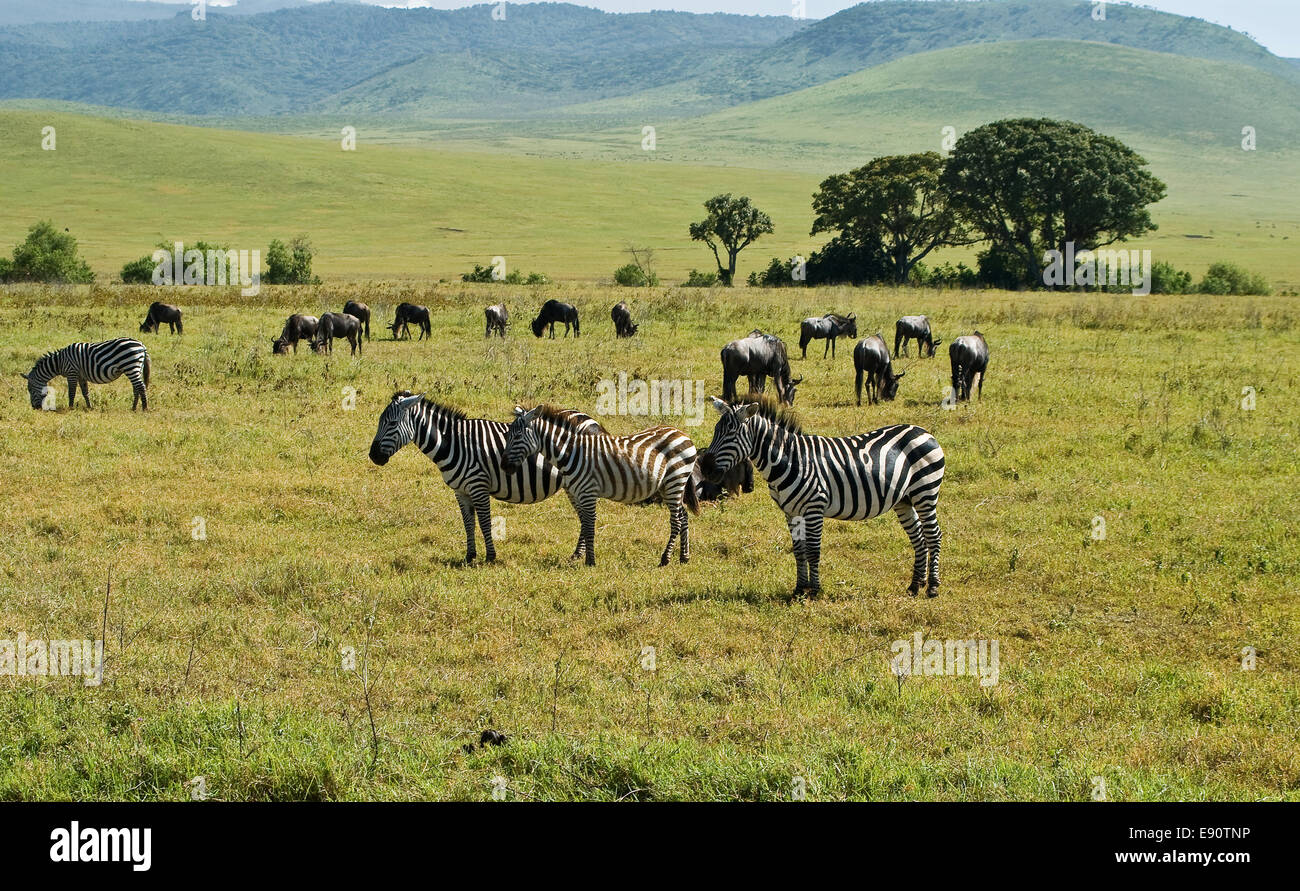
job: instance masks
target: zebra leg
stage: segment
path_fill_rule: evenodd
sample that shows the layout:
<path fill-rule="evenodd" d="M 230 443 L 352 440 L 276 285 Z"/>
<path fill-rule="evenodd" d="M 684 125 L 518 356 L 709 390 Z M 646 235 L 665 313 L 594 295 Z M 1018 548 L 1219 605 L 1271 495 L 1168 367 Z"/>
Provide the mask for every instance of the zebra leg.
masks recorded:
<path fill-rule="evenodd" d="M 939 574 L 939 555 L 942 535 L 937 519 L 937 511 L 935 502 L 931 500 L 920 503 L 916 509 L 920 519 L 921 529 L 928 551 L 928 561 L 929 579 L 927 589 L 927 597 L 938 597 L 940 583 Z"/>
<path fill-rule="evenodd" d="M 797 580 L 794 592 L 795 596 L 801 596 L 807 587 L 807 562 L 805 554 L 806 522 L 802 516 L 790 516 L 787 520 L 790 531 L 797 570 Z"/>
<path fill-rule="evenodd" d="M 69 373 L 66 377 L 68 388 L 68 403 L 70 411 L 75 409 L 75 403 L 77 388 L 77 378 Z"/>
<path fill-rule="evenodd" d="M 665 550 L 661 556 L 660 566 L 666 566 L 670 563 L 670 558 L 680 531 L 680 523 L 679 514 L 682 508 L 669 506 L 670 534 Z M 671 501 L 667 502 L 672 505 Z"/>
<path fill-rule="evenodd" d="M 819 571 L 820 551 L 824 516 L 819 512 L 805 516 L 805 556 L 808 566 L 808 579 L 807 592 L 811 595 L 817 595 L 820 591 Z"/>
<path fill-rule="evenodd" d="M 477 492 L 473 497 L 473 503 L 485 544 L 485 556 L 486 562 L 491 563 L 495 562 L 496 556 L 492 532 L 490 498 L 486 492 Z"/>
<path fill-rule="evenodd" d="M 576 560 L 585 555 L 586 551 L 586 541 L 584 531 L 581 524 L 582 511 L 578 499 L 570 492 L 566 488 L 565 493 L 574 509 L 575 513 L 578 517 L 580 521 L 580 529 L 578 541 L 574 551 L 570 558 L 571 561 Z"/>
<path fill-rule="evenodd" d="M 138 403 L 141 404 L 142 410 L 147 410 L 147 399 L 145 385 L 139 369 L 127 370 L 126 374 L 132 386 L 133 392 L 133 398 L 132 411 L 136 409 Z"/>
<path fill-rule="evenodd" d="M 79 381 L 81 391 L 85 405 L 89 410 L 90 406 L 88 395 L 88 387 L 87 382 L 84 378 Z"/>
<path fill-rule="evenodd" d="M 472 565 L 476 558 L 476 549 L 473 507 L 470 497 L 458 492 L 456 496 L 460 509 L 467 541 L 466 548 L 466 565 Z"/>
<path fill-rule="evenodd" d="M 585 564 L 589 566 L 596 565 L 594 542 L 597 498 L 593 495 L 584 498 L 579 506 L 579 512 L 581 527 L 581 535 L 585 542 Z"/>
<path fill-rule="evenodd" d="M 678 510 L 681 528 L 681 541 L 679 558 L 681 563 L 685 564 L 689 562 L 690 555 L 689 540 L 689 514 L 684 504 Z M 694 485 L 694 482 L 688 482 L 688 485 Z"/>
<path fill-rule="evenodd" d="M 927 550 L 926 542 L 922 534 L 920 522 L 917 511 L 910 501 L 902 501 L 895 505 L 894 510 L 914 549 L 914 564 L 912 578 L 908 591 L 909 595 L 916 596 L 925 582 Z"/>

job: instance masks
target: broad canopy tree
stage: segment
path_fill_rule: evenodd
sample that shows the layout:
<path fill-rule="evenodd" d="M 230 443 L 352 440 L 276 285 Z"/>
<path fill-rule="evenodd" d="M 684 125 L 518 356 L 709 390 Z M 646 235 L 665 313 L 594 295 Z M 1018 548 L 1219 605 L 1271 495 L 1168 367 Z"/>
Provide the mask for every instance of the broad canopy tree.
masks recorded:
<path fill-rule="evenodd" d="M 728 193 L 713 197 L 704 203 L 707 215 L 704 220 L 690 224 L 689 233 L 692 240 L 705 242 L 713 252 L 718 269 L 719 278 L 724 285 L 730 286 L 734 280 L 739 252 L 763 235 L 774 232 L 774 226 L 770 216 L 753 206 L 748 196 L 734 197 Z M 723 252 L 726 256 L 725 265 L 722 256 Z"/>
<path fill-rule="evenodd" d="M 850 172 L 827 177 L 813 197 L 813 209 L 816 214 L 810 235 L 834 231 L 840 241 L 863 248 L 878 249 L 887 258 L 891 275 L 897 283 L 905 283 L 916 264 L 940 247 L 970 244 L 977 240 L 969 237 L 940 184 L 945 165 L 945 159 L 935 151 L 916 154 L 880 157 Z"/>
<path fill-rule="evenodd" d="M 1147 206 L 1164 198 L 1166 185 L 1145 169 L 1147 162 L 1124 143 L 1079 124 L 1048 119 L 1014 119 L 995 122 L 970 131 L 958 141 L 941 180 L 953 207 L 995 248 L 1022 259 L 1031 284 L 1042 283 L 1043 253 L 1051 248 L 1065 254 L 1067 243 L 1073 242 L 1076 252 L 1096 249 L 1156 229 Z"/>

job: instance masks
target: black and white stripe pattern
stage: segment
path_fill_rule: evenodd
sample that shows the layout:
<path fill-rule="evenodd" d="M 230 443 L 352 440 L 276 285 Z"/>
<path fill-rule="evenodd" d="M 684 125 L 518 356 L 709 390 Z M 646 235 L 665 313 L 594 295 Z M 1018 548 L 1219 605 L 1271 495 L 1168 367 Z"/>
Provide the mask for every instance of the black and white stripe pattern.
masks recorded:
<path fill-rule="evenodd" d="M 914 425 L 894 425 L 867 433 L 842 437 L 804 435 L 797 423 L 769 398 L 749 398 L 734 406 L 715 398 L 712 402 L 721 415 L 701 464 L 707 476 L 715 479 L 740 461 L 750 459 L 769 484 L 770 495 L 786 515 L 797 565 L 796 595 L 820 590 L 819 567 L 823 519 L 867 520 L 893 509 L 914 547 L 915 563 L 909 592 L 915 595 L 928 582 L 927 595 L 937 596 L 939 584 L 938 563 L 941 535 L 937 519 L 937 500 L 944 470 L 944 454 L 933 435 Z"/>
<path fill-rule="evenodd" d="M 469 419 L 458 409 L 447 407 L 419 395 L 399 391 L 381 415 L 369 456 L 376 465 L 383 465 L 402 447 L 413 441 L 438 468 L 446 484 L 454 491 L 460 507 L 467 540 L 466 561 L 471 564 L 476 558 L 474 520 L 476 516 L 484 539 L 487 562 L 494 562 L 496 557 L 492 534 L 490 499 L 528 505 L 545 500 L 562 488 L 559 471 L 540 456 L 507 472 L 503 469 L 507 424 L 487 419 Z M 603 427 L 590 417 L 574 411 L 569 415 L 579 432 L 603 431 Z"/>
<path fill-rule="evenodd" d="M 527 411 L 519 407 L 507 433 L 506 467 L 514 467 L 540 453 L 559 469 L 564 487 L 580 518 L 580 540 L 572 558 L 585 557 L 587 565 L 595 565 L 594 536 L 597 501 L 602 498 L 633 505 L 660 496 L 670 512 L 670 535 L 659 565 L 667 565 L 677 537 L 681 537 L 680 562 L 689 561 L 689 525 L 686 509 L 698 512 L 698 501 L 690 478 L 698 452 L 688 435 L 679 430 L 661 425 L 627 436 L 614 437 L 602 432 L 583 434 L 569 413 L 544 404 Z"/>
<path fill-rule="evenodd" d="M 37 361 L 31 371 L 25 375 L 32 409 L 41 409 L 48 383 L 55 377 L 61 375 L 67 379 L 70 408 L 74 407 L 76 390 L 79 383 L 86 407 L 90 407 L 87 388 L 88 383 L 106 384 L 125 374 L 133 387 L 133 412 L 138 404 L 147 411 L 146 387 L 150 379 L 150 362 L 145 346 L 135 339 L 120 338 L 96 343 L 74 343 L 62 349 L 48 353 Z"/>

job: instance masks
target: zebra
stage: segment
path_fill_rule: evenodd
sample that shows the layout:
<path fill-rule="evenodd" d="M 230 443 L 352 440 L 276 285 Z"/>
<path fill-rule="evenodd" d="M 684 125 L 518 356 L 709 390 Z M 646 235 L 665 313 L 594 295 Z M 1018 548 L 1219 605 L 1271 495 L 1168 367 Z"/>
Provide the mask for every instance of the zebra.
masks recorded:
<path fill-rule="evenodd" d="M 447 486 L 453 490 L 459 504 L 466 535 L 466 564 L 473 564 L 476 559 L 474 520 L 476 514 L 485 544 L 486 562 L 495 562 L 496 556 L 491 530 L 490 498 L 512 503 L 530 504 L 543 501 L 561 489 L 561 478 L 557 469 L 540 456 L 525 466 L 506 473 L 502 467 L 508 425 L 488 419 L 470 419 L 461 410 L 400 390 L 382 412 L 370 451 L 370 461 L 382 467 L 401 448 L 412 441 L 436 464 Z M 604 432 L 604 428 L 595 420 L 576 411 L 569 414 L 580 431 Z"/>
<path fill-rule="evenodd" d="M 75 343 L 59 350 L 49 352 L 37 360 L 30 373 L 21 375 L 26 379 L 32 408 L 41 409 L 50 379 L 61 374 L 67 379 L 70 409 L 75 407 L 76 390 L 79 383 L 86 407 L 90 408 L 87 383 L 106 384 L 125 374 L 132 384 L 133 394 L 132 412 L 139 404 L 142 410 L 147 410 L 146 388 L 150 380 L 151 363 L 144 345 L 138 341 L 127 337 L 95 343 Z"/>
<path fill-rule="evenodd" d="M 659 496 L 668 507 L 670 518 L 670 535 L 659 566 L 667 566 L 675 542 L 680 534 L 680 562 L 689 563 L 689 522 L 686 509 L 699 514 L 699 502 L 691 477 L 698 452 L 688 435 L 674 428 L 659 425 L 627 436 L 615 437 L 601 431 L 582 436 L 571 415 L 545 403 L 528 410 L 519 407 L 507 433 L 504 468 L 510 470 L 539 453 L 558 468 L 564 488 L 580 519 L 580 539 L 571 559 L 585 556 L 586 565 L 595 566 L 594 540 L 597 499 L 603 498 L 631 505 Z"/>
<path fill-rule="evenodd" d="M 915 597 L 924 585 L 930 598 L 938 595 L 939 583 L 938 565 L 941 534 L 937 519 L 937 500 L 944 470 L 944 453 L 931 433 L 914 425 L 893 425 L 867 433 L 841 437 L 827 437 L 804 434 L 798 422 L 769 397 L 752 395 L 734 406 L 714 397 L 712 404 L 720 414 L 711 443 L 701 461 L 706 478 L 718 480 L 738 462 L 749 458 L 768 483 L 771 497 L 786 515 L 797 566 L 795 596 L 816 595 L 820 590 L 819 567 L 823 519 L 869 520 L 893 508 L 913 546 L 915 559 L 909 593 Z"/>

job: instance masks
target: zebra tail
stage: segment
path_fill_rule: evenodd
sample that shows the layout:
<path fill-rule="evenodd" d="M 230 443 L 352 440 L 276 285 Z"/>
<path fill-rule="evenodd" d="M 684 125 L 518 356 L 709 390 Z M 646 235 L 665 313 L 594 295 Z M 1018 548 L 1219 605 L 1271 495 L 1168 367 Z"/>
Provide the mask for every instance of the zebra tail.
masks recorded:
<path fill-rule="evenodd" d="M 151 361 L 146 351 L 143 361 L 143 380 L 146 386 L 150 384 Z"/>
<path fill-rule="evenodd" d="M 683 502 L 686 508 L 696 515 L 700 515 L 700 503 L 695 483 L 693 479 L 688 479 L 684 492 Z"/>

